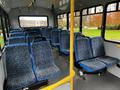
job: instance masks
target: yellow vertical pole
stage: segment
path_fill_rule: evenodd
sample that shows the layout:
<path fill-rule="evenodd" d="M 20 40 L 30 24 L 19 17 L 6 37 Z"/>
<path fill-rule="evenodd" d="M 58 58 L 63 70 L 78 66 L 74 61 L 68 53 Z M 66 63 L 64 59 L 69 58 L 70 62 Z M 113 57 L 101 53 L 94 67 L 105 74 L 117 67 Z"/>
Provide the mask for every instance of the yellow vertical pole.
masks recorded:
<path fill-rule="evenodd" d="M 73 54 L 74 50 L 74 0 L 70 0 L 70 14 L 71 12 L 70 21 L 70 74 L 72 78 L 71 79 L 70 82 L 70 90 L 73 90 L 73 78 L 72 75 L 73 77 L 73 68 L 74 62 L 73 64 L 74 60 L 73 62 L 74 56 Z"/>

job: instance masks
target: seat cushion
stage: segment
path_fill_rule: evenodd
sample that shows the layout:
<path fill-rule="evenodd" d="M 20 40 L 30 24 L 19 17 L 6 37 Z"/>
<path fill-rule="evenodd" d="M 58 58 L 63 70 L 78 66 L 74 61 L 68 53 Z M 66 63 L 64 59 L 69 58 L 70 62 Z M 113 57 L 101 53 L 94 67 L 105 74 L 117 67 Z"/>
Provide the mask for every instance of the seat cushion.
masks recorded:
<path fill-rule="evenodd" d="M 119 59 L 107 56 L 103 56 L 101 57 L 95 58 L 101 61 L 107 65 L 107 67 L 109 67 L 118 63 L 119 61 Z"/>
<path fill-rule="evenodd" d="M 97 72 L 105 68 L 106 66 L 103 62 L 99 61 L 96 59 L 89 59 L 91 60 L 87 60 L 79 62 L 79 65 L 87 72 Z"/>
<path fill-rule="evenodd" d="M 95 37 L 91 38 L 91 45 L 93 53 L 93 57 L 105 56 L 103 55 L 105 55 L 104 44 L 102 37 Z"/>

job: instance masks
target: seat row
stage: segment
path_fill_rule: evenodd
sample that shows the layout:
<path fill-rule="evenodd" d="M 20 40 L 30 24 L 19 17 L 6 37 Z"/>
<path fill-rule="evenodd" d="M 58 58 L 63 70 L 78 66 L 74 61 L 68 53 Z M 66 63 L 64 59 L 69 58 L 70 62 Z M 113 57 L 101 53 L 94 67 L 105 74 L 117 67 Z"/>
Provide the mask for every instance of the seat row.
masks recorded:
<path fill-rule="evenodd" d="M 39 29 L 29 30 L 24 31 L 22 30 L 16 30 L 16 31 L 14 30 L 10 32 L 10 38 L 8 40 L 8 44 L 21 43 L 26 42 L 31 42 L 35 39 L 33 38 L 37 36 L 41 37 L 45 37 L 49 42 L 50 40 L 51 45 L 55 47 L 58 47 L 60 51 L 60 53 L 62 53 L 66 55 L 69 55 L 69 39 L 70 41 L 69 37 L 70 37 L 69 31 L 56 29 L 57 28 L 50 28 L 46 29 L 47 28 L 40 30 L 41 29 L 37 30 Z M 28 40 L 29 37 L 29 41 Z"/>
<path fill-rule="evenodd" d="M 27 43 L 11 44 L 6 46 L 5 49 L 4 53 L 5 57 L 6 65 L 7 74 L 7 78 L 5 90 L 20 90 L 27 87 L 32 86 L 47 80 L 51 78 L 53 78 L 58 75 L 60 70 L 59 69 L 55 64 L 54 62 L 54 58 L 52 54 L 51 47 L 49 42 L 44 40 L 41 41 L 41 39 L 38 39 L 33 42 L 29 44 Z"/>
<path fill-rule="evenodd" d="M 81 37 L 83 38 L 76 38 L 75 43 L 75 63 L 76 67 L 80 69 L 81 67 L 85 72 L 90 73 L 98 73 L 114 65 L 118 65 L 117 64 L 119 61 L 119 59 L 111 57 L 106 55 L 104 46 L 104 42 L 102 38 L 101 37 L 87 38 L 83 37 L 85 38 Z"/>

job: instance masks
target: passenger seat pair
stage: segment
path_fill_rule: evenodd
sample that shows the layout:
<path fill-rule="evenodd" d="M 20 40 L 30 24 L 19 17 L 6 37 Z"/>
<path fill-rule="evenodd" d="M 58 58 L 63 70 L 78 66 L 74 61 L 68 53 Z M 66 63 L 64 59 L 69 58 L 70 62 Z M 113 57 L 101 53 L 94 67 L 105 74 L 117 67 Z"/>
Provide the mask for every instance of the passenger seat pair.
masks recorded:
<path fill-rule="evenodd" d="M 108 56 L 106 56 L 104 48 L 104 43 L 102 38 L 100 37 L 96 37 L 92 38 L 77 38 L 75 41 L 75 60 L 76 58 L 75 63 L 78 67 L 79 66 L 85 70 L 85 72 L 92 73 L 100 72 L 104 70 L 104 69 L 112 66 L 117 64 L 119 60 L 115 58 Z"/>
<path fill-rule="evenodd" d="M 24 44 L 16 44 L 8 45 L 5 49 L 6 60 L 7 76 L 6 89 L 4 90 L 20 90 L 24 88 L 28 87 L 32 85 L 34 85 L 39 82 L 41 83 L 42 81 L 47 80 L 54 77 L 58 74 L 59 70 L 59 68 L 55 65 L 53 60 L 54 60 L 51 49 L 50 45 L 48 41 L 42 41 L 40 42 L 36 42 L 32 43 L 31 48 L 29 48 L 28 44 L 22 43 Z"/>

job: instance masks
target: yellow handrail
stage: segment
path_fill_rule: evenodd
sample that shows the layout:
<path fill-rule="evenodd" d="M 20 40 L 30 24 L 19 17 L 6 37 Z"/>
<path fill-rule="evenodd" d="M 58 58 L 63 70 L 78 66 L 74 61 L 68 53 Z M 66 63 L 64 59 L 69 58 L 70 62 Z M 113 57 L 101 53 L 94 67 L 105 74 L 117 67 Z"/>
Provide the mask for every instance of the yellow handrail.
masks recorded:
<path fill-rule="evenodd" d="M 74 0 L 70 0 L 70 14 L 71 12 L 70 21 L 70 75 L 73 75 L 74 68 L 73 70 L 74 64 L 74 60 L 73 62 L 74 56 L 74 52 L 73 54 L 74 50 Z M 73 90 L 73 78 L 71 78 L 70 83 L 70 90 Z"/>
<path fill-rule="evenodd" d="M 70 75 L 62 80 L 54 84 L 49 86 L 39 90 L 53 90 L 61 85 L 66 84 L 64 83 L 70 82 L 70 90 L 73 90 L 73 78 L 75 74 L 73 67 L 74 67 L 74 62 L 73 64 L 74 60 L 73 62 L 74 56 L 73 51 L 74 53 L 74 0 L 70 0 L 70 6 L 71 6 L 70 10 L 71 14 L 70 19 Z"/>

